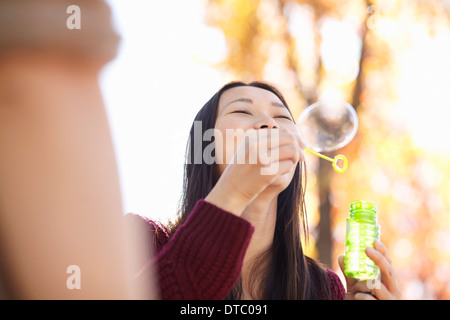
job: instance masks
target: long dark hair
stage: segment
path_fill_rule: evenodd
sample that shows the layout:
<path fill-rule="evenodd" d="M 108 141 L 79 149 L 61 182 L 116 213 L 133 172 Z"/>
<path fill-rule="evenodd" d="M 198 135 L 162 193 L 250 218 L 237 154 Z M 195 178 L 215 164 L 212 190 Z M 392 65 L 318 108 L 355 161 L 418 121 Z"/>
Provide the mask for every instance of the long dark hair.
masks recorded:
<path fill-rule="evenodd" d="M 273 242 L 272 246 L 262 253 L 253 261 L 250 284 L 258 281 L 262 291 L 258 296 L 264 299 L 330 299 L 331 296 L 326 269 L 309 257 L 304 255 L 301 241 L 302 231 L 306 238 L 308 233 L 302 178 L 306 179 L 304 162 L 300 162 L 288 187 L 278 195 L 277 217 Z M 189 142 L 186 151 L 187 160 L 185 166 L 183 186 L 183 192 L 180 202 L 179 219 L 172 227 L 172 232 L 185 221 L 199 199 L 205 198 L 213 188 L 216 182 L 214 171 L 214 164 L 207 164 L 202 161 L 194 161 L 193 154 L 195 158 L 194 123 L 190 131 Z M 270 91 L 278 97 L 290 112 L 286 102 L 280 92 L 271 85 L 261 82 L 253 82 L 248 84 L 241 82 L 231 82 L 222 87 L 203 107 L 196 116 L 194 121 L 202 121 L 202 135 L 206 130 L 215 128 L 217 112 L 220 98 L 223 92 L 229 89 L 240 86 L 251 86 Z M 240 279 L 229 294 L 228 299 L 239 299 L 242 294 L 242 287 Z M 202 151 L 211 142 L 202 140 Z"/>

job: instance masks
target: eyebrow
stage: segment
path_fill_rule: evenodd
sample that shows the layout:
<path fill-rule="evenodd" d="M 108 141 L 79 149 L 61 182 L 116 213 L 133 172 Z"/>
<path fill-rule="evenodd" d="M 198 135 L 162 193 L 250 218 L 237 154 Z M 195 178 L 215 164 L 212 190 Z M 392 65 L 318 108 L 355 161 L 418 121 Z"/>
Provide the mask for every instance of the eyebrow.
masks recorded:
<path fill-rule="evenodd" d="M 252 100 L 248 98 L 239 98 L 237 99 L 236 99 L 228 103 L 225 107 L 226 107 L 233 103 L 238 102 L 244 102 L 248 103 L 253 104 L 253 100 Z"/>
<path fill-rule="evenodd" d="M 253 100 L 249 98 L 238 98 L 228 103 L 225 107 L 226 107 L 233 103 L 238 102 L 244 102 L 248 103 L 253 104 Z M 287 110 L 287 107 L 281 103 L 276 102 L 272 102 L 271 105 L 277 107 L 286 108 Z"/>

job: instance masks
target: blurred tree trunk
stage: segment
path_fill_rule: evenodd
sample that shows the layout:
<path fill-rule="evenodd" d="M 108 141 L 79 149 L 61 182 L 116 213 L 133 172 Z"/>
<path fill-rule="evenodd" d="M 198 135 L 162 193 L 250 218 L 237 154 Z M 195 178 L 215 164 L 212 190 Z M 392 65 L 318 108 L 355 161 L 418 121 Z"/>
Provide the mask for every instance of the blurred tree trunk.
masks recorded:
<path fill-rule="evenodd" d="M 331 219 L 330 184 L 332 169 L 328 161 L 320 158 L 318 165 L 318 182 L 319 208 L 320 220 L 317 228 L 318 230 L 317 248 L 318 252 L 318 258 L 320 262 L 330 267 L 332 263 L 332 242 Z"/>
<path fill-rule="evenodd" d="M 331 197 L 330 188 L 331 176 L 334 172 L 328 161 L 320 158 L 318 166 L 318 187 L 320 220 L 318 226 L 318 237 L 317 242 L 318 260 L 329 267 L 332 267 L 332 247 L 333 243 L 332 238 Z M 369 17 L 368 15 L 365 22 L 362 26 L 361 35 L 361 57 L 359 63 L 359 72 L 355 82 L 351 104 L 356 110 L 360 103 L 360 98 L 363 88 L 364 79 L 363 68 L 364 61 L 367 55 L 367 20 Z M 337 154 L 333 153 L 328 155 L 332 158 Z M 366 7 L 369 7 L 370 3 L 366 1 Z"/>

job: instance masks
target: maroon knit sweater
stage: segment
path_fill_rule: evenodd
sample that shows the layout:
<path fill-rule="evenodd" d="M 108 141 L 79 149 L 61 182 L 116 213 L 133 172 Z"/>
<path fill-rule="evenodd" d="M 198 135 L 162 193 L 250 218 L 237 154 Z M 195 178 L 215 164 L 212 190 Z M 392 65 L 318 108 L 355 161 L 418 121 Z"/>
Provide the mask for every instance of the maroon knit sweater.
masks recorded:
<path fill-rule="evenodd" d="M 148 278 L 148 273 L 152 272 L 152 266 L 157 265 L 157 274 L 161 299 L 202 299 L 206 300 L 215 299 L 225 299 L 227 295 L 239 277 L 243 263 L 244 256 L 255 228 L 246 220 L 221 209 L 203 200 L 199 200 L 187 219 L 176 231 L 171 237 L 162 225 L 144 217 L 134 214 L 126 214 L 126 219 L 137 227 L 144 229 L 147 236 L 146 243 L 153 244 L 148 249 L 145 265 L 136 275 L 138 281 Z M 344 299 L 345 290 L 337 274 L 327 268 L 329 281 L 333 299 Z"/>

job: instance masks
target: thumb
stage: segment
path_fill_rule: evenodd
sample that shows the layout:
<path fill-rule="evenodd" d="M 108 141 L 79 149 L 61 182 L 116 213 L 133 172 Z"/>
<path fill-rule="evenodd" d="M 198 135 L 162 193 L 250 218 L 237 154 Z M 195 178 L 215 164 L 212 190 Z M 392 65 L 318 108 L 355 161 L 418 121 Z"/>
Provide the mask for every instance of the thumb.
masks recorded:
<path fill-rule="evenodd" d="M 346 282 L 346 284 L 347 292 L 351 291 L 352 287 L 358 282 L 358 279 L 350 278 L 352 277 L 347 277 L 344 272 L 344 255 L 340 255 L 338 258 L 338 263 L 341 270 L 344 275 Z"/>

